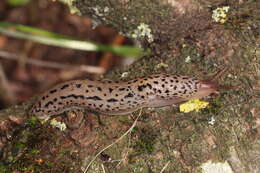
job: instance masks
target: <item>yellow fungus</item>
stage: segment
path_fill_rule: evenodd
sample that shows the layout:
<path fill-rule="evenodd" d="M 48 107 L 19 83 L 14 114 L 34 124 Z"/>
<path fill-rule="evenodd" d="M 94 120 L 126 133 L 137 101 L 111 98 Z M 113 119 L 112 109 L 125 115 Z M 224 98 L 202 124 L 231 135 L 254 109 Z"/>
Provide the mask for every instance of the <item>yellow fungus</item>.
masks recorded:
<path fill-rule="evenodd" d="M 205 108 L 210 103 L 203 101 L 198 100 L 200 99 L 193 99 L 189 101 L 184 103 L 185 104 L 181 104 L 179 107 L 181 113 L 182 112 L 187 113 L 195 110 L 197 112 L 201 109 Z"/>

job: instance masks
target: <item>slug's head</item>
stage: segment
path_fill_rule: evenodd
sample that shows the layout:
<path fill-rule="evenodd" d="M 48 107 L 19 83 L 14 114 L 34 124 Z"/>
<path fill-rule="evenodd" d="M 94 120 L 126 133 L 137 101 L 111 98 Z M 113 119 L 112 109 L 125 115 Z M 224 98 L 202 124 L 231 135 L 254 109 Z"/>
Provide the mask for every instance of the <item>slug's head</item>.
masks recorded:
<path fill-rule="evenodd" d="M 199 98 L 197 99 L 202 98 L 208 96 L 211 94 L 216 93 L 217 95 L 218 91 L 217 91 L 219 88 L 219 86 L 215 83 L 211 81 L 200 81 L 197 85 L 197 92 L 191 97 L 194 98 Z"/>

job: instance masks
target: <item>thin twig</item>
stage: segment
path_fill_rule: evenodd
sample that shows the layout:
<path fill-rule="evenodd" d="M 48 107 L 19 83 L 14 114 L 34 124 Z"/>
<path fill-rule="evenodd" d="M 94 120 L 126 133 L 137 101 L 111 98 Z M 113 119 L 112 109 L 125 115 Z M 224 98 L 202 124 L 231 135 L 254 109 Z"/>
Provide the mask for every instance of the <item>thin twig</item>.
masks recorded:
<path fill-rule="evenodd" d="M 164 171 L 168 166 L 170 162 L 169 160 L 165 165 L 160 172 L 161 173 L 165 172 Z"/>
<path fill-rule="evenodd" d="M 103 164 L 101 165 L 103 172 L 104 173 L 106 173 L 105 169 Z"/>
<path fill-rule="evenodd" d="M 99 74 L 103 74 L 105 71 L 105 69 L 101 67 L 90 66 L 86 65 L 73 65 L 75 66 L 70 65 L 62 64 L 54 62 L 48 61 L 37 60 L 32 58 L 26 57 L 27 61 L 25 63 L 32 65 L 44 67 L 50 68 L 61 69 L 73 69 L 84 72 Z M 12 53 L 7 52 L 2 50 L 0 50 L 0 58 L 4 58 L 5 59 L 19 61 L 19 59 L 20 55 Z"/>
<path fill-rule="evenodd" d="M 138 120 L 142 113 L 142 109 L 141 109 L 138 116 L 137 117 L 132 125 L 125 133 L 112 143 L 104 148 L 96 154 L 94 158 L 90 161 L 88 165 L 84 171 L 84 173 L 86 173 L 91 165 L 96 159 L 99 155 L 107 149 L 109 148 L 121 140 L 124 136 L 128 135 L 136 125 Z"/>

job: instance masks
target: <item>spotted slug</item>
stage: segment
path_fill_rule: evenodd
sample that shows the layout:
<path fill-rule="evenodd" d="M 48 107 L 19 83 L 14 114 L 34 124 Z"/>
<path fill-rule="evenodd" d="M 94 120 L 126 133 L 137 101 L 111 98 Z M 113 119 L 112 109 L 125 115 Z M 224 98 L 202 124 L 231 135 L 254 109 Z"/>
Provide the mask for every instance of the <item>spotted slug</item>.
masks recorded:
<path fill-rule="evenodd" d="M 85 80 L 75 80 L 69 81 L 59 84 L 42 94 L 37 102 L 31 109 L 30 113 L 37 116 L 38 118 L 43 119 L 55 115 L 60 114 L 68 110 L 75 109 L 80 109 L 82 108 L 94 112 L 113 115 L 130 113 L 141 108 L 148 107 L 161 107 L 175 104 L 189 100 L 193 98 L 201 98 L 207 96 L 212 93 L 216 92 L 216 88 L 212 83 L 201 81 L 193 77 L 163 74 L 155 74 L 147 77 L 143 77 L 127 81 L 96 81 L 84 79 Z"/>

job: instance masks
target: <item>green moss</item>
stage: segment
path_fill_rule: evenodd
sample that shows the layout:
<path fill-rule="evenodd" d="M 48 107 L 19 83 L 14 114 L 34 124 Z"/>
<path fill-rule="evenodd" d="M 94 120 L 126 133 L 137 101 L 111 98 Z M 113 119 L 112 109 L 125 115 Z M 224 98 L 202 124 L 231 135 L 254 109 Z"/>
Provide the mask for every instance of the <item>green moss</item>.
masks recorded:
<path fill-rule="evenodd" d="M 0 173 L 7 173 L 8 171 L 8 167 L 7 167 L 4 165 L 0 163 Z"/>
<path fill-rule="evenodd" d="M 134 131 L 132 133 L 138 140 L 135 141 L 132 147 L 133 147 L 134 150 L 140 154 L 145 153 L 151 154 L 154 150 L 154 145 L 156 141 L 157 133 L 150 127 L 143 128 L 139 129 L 137 126 Z"/>

